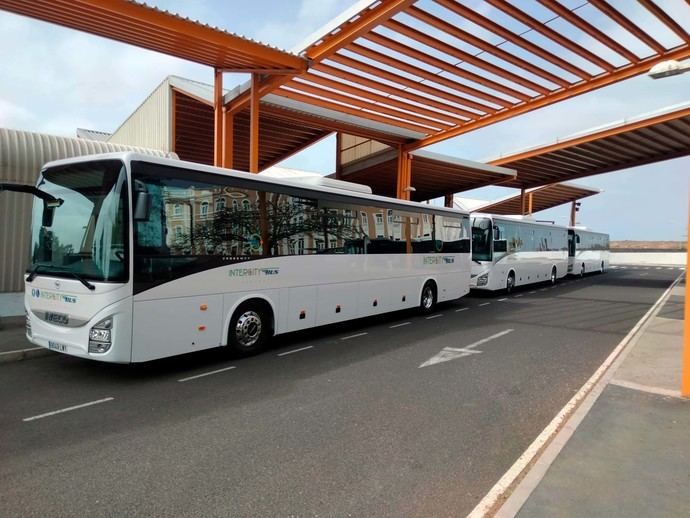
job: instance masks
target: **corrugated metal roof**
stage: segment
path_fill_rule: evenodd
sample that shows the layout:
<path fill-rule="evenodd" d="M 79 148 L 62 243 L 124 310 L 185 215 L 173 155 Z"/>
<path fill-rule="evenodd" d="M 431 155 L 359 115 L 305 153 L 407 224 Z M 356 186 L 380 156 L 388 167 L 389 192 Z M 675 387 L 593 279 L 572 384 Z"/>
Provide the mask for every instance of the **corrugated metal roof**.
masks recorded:
<path fill-rule="evenodd" d="M 83 128 L 77 128 L 76 133 L 77 138 L 101 141 L 107 141 L 111 134 L 111 133 L 96 130 L 92 130 Z"/>

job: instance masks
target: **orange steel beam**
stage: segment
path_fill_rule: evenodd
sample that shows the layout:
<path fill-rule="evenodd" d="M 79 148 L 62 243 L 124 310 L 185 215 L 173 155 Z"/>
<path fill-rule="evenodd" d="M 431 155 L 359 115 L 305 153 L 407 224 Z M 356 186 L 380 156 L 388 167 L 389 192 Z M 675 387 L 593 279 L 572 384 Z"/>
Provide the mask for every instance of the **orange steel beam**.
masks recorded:
<path fill-rule="evenodd" d="M 550 90 L 530 80 L 524 78 L 488 61 L 478 58 L 471 54 L 435 38 L 431 37 L 426 33 L 394 20 L 390 20 L 385 26 L 416 41 L 420 41 L 433 48 L 484 70 L 513 83 L 518 84 L 530 90 L 544 94 Z M 480 83 L 495 89 L 500 89 L 485 83 L 498 84 L 495 82 L 486 80 L 479 75 L 481 79 Z M 515 97 L 521 98 L 519 96 L 512 94 Z"/>
<path fill-rule="evenodd" d="M 535 100 L 478 120 L 473 122 L 469 122 L 457 128 L 447 130 L 419 140 L 406 146 L 408 151 L 424 147 L 515 116 L 530 111 L 591 91 L 646 72 L 655 64 L 667 60 L 681 60 L 690 56 L 690 46 L 684 45 L 668 51 L 662 55 L 655 55 L 644 59 L 635 64 L 631 64 L 621 67 L 615 73 L 601 75 L 591 81 L 579 83 L 567 89 L 560 90 Z"/>
<path fill-rule="evenodd" d="M 348 94 L 357 96 L 403 110 L 416 119 L 415 115 L 419 115 L 420 122 L 425 123 L 435 123 L 440 126 L 441 121 L 449 125 L 453 126 L 465 121 L 464 119 L 458 119 L 443 113 L 437 112 L 421 106 L 380 94 L 338 81 L 329 78 L 318 74 L 312 73 L 288 84 L 288 86 L 298 89 L 300 88 L 295 84 L 303 84 L 303 80 L 321 85 Z M 399 115 L 404 119 L 406 115 Z"/>
<path fill-rule="evenodd" d="M 342 179 L 342 151 L 343 153 L 342 144 L 342 133 L 337 131 L 336 136 L 336 160 L 335 175 L 336 179 Z"/>
<path fill-rule="evenodd" d="M 542 5 L 581 30 L 602 44 L 606 46 L 625 58 L 632 63 L 639 62 L 639 57 L 595 27 L 590 24 L 573 12 L 556 1 L 538 0 Z"/>
<path fill-rule="evenodd" d="M 560 141 L 550 145 L 497 159 L 490 162 L 491 165 L 502 165 L 507 163 L 539 156 L 550 152 L 591 142 L 623 133 L 665 122 L 688 116 L 690 116 L 690 107 L 679 110 L 663 114 L 646 119 L 606 129 L 579 137 Z M 596 142 L 598 145 L 602 142 Z"/>
<path fill-rule="evenodd" d="M 629 19 L 608 3 L 607 0 L 589 0 L 589 3 L 624 28 L 634 36 L 643 42 L 657 53 L 663 53 L 667 49 L 662 45 Z"/>
<path fill-rule="evenodd" d="M 431 96 L 437 99 L 443 99 L 468 108 L 473 108 L 484 113 L 497 111 L 490 106 L 473 101 L 448 91 L 439 89 L 420 81 L 416 81 L 400 75 L 395 74 L 384 69 L 347 56 L 335 55 L 328 60 L 354 69 L 358 72 L 368 73 L 380 79 L 384 79 Z M 434 77 L 434 82 L 448 86 L 454 91 L 462 92 L 476 97 L 480 97 L 502 107 L 513 103 L 450 80 L 441 76 L 436 76 L 416 67 L 408 66 L 403 62 L 399 62 L 406 66 L 400 70 L 410 71 L 410 69 L 417 69 L 413 74 L 424 73 Z M 429 56 L 428 63 L 434 65 L 433 57 Z M 366 37 L 373 42 L 373 33 Z M 391 45 L 387 47 L 398 51 L 395 46 Z M 428 95 L 422 95 L 421 98 L 428 99 Z M 474 118 L 478 118 L 480 114 L 474 114 Z M 411 53 L 405 52 L 405 54 L 414 57 Z M 450 68 L 453 65 L 447 64 Z M 350 77 L 357 77 L 355 74 Z"/>
<path fill-rule="evenodd" d="M 393 146 L 408 142 L 408 138 L 380 132 L 363 127 L 313 116 L 306 114 L 268 104 L 262 105 L 262 113 L 296 124 L 318 128 L 322 127 L 331 131 L 347 133 L 365 138 L 375 140 Z"/>
<path fill-rule="evenodd" d="M 409 63 L 381 53 L 369 48 L 355 43 L 348 46 L 348 51 L 408 73 L 455 90 L 461 91 L 500 106 L 512 105 L 512 102 L 483 91 L 462 85 L 462 84 Z M 424 56 L 423 62 L 441 68 L 458 76 L 477 83 L 491 89 L 521 100 L 529 100 L 530 96 L 522 93 L 495 81 L 485 78 L 478 74 L 456 67 L 451 64 L 439 59 L 438 61 L 424 53 L 408 52 L 402 52 L 403 46 L 394 42 L 393 40 L 377 34 L 371 34 L 365 38 L 378 43 L 385 41 L 387 47 L 398 51 L 415 59 Z M 476 103 L 472 105 L 466 101 L 464 105 L 479 109 L 485 112 L 494 111 L 492 107 Z M 419 32 L 420 42 L 428 38 Z"/>
<path fill-rule="evenodd" d="M 0 0 L 0 9 L 24 15 L 128 43 L 129 39 L 123 35 L 108 30 L 109 21 L 97 26 L 89 26 L 84 17 L 74 16 L 63 16 L 64 11 L 75 10 L 97 14 L 105 12 L 113 15 L 119 19 L 135 21 L 148 32 L 142 36 L 150 35 L 151 31 L 161 30 L 180 39 L 175 47 L 160 49 L 158 38 L 144 38 L 135 43 L 139 46 L 162 52 L 186 59 L 191 59 L 185 51 L 190 50 L 188 43 L 192 42 L 198 47 L 218 47 L 225 52 L 215 52 L 215 60 L 204 59 L 200 56 L 199 63 L 211 66 L 223 66 L 223 58 L 228 54 L 236 54 L 249 62 L 262 61 L 269 68 L 294 69 L 296 73 L 306 70 L 307 62 L 304 58 L 219 30 L 189 20 L 139 3 L 125 0 L 72 0 L 68 2 L 59 0 L 33 0 L 29 2 L 19 2 L 11 0 Z"/>
<path fill-rule="evenodd" d="M 399 127 L 425 134 L 431 133 L 420 126 L 415 126 L 406 122 L 391 118 L 375 113 L 363 111 L 362 109 L 349 106 L 307 95 L 294 90 L 289 90 L 281 87 L 275 94 L 309 104 L 345 113 Z"/>
<path fill-rule="evenodd" d="M 567 87 L 570 83 L 564 79 L 539 67 L 476 36 L 450 23 L 416 7 L 412 6 L 406 10 L 407 14 L 458 39 L 514 65 L 535 75 L 562 87 Z"/>
<path fill-rule="evenodd" d="M 690 35 L 676 22 L 663 10 L 658 7 L 652 0 L 638 0 L 642 5 L 686 43 L 690 44 Z"/>
<path fill-rule="evenodd" d="M 342 69 L 321 63 L 313 69 L 348 81 L 355 81 L 360 85 L 383 92 L 399 98 L 410 100 L 416 103 L 420 102 L 420 96 L 407 90 L 391 86 L 387 84 L 364 77 L 360 75 L 355 78 L 353 74 Z M 424 97 L 424 104 L 435 108 L 453 116 L 455 118 L 475 119 L 478 118 L 478 114 L 426 97 Z M 316 74 L 310 74 L 310 78 Z"/>
<path fill-rule="evenodd" d="M 377 113 L 386 115 L 407 123 L 419 131 L 426 133 L 434 133 L 448 126 L 436 121 L 404 111 L 394 108 L 382 105 L 373 100 L 349 95 L 343 94 L 315 86 L 301 81 L 293 81 L 285 86 L 295 90 L 306 93 L 337 102 L 347 104 L 372 111 Z"/>
<path fill-rule="evenodd" d="M 398 150 L 397 165 L 396 194 L 396 198 L 404 200 L 410 200 L 411 194 L 410 187 L 411 189 L 411 166 L 412 156 L 408 153 L 404 151 L 400 146 Z"/>
<path fill-rule="evenodd" d="M 324 59 L 353 42 L 356 39 L 395 15 L 409 6 L 413 4 L 416 0 L 382 0 L 378 6 L 363 13 L 348 25 L 342 26 L 338 32 L 325 38 L 320 42 L 306 50 L 305 54 L 307 58 L 316 63 Z"/>
<path fill-rule="evenodd" d="M 223 110 L 223 145 L 222 149 L 223 153 L 222 162 L 222 167 L 232 169 L 234 165 L 234 115 L 227 112 L 227 110 Z"/>
<path fill-rule="evenodd" d="M 532 215 L 533 211 L 533 192 L 530 192 L 528 195 L 528 214 L 531 215 Z"/>
<path fill-rule="evenodd" d="M 222 166 L 223 156 L 223 72 L 219 69 L 215 69 L 214 72 L 214 165 L 218 167 Z"/>
<path fill-rule="evenodd" d="M 688 287 L 688 272 L 690 272 L 690 230 L 688 232 L 687 254 L 685 260 L 685 321 L 683 325 L 683 360 L 680 391 L 681 396 L 686 397 L 690 397 L 690 287 Z M 688 205 L 688 226 L 684 228 L 690 229 L 690 203 Z"/>
<path fill-rule="evenodd" d="M 259 130 L 260 114 L 259 112 L 260 106 L 259 84 L 260 78 L 259 74 L 252 74 L 251 79 L 250 115 L 250 145 L 249 172 L 254 173 L 259 173 Z"/>
<path fill-rule="evenodd" d="M 528 100 L 529 96 L 523 93 L 469 71 L 458 67 L 453 64 L 426 53 L 383 35 L 372 31 L 363 38 L 381 46 L 417 60 L 473 82 L 503 93 L 517 99 Z M 380 60 L 396 68 L 427 79 L 502 107 L 512 105 L 512 102 L 465 84 L 456 82 L 423 69 L 374 51 L 365 47 L 357 47 L 353 45 L 347 50 L 365 49 L 369 51 L 366 57 Z M 465 99 L 464 105 L 483 111 L 496 111 L 489 106 Z M 427 44 L 437 41 L 419 32 L 420 43 Z"/>
<path fill-rule="evenodd" d="M 525 201 L 526 203 L 525 194 L 525 189 L 524 187 L 520 189 L 520 216 L 525 215 Z"/>
<path fill-rule="evenodd" d="M 453 203 L 453 196 L 455 196 L 451 193 L 452 194 L 446 194 L 444 198 L 444 206 L 448 208 L 453 208 L 454 204 Z"/>
<path fill-rule="evenodd" d="M 494 7 L 506 13 L 515 19 L 565 48 L 605 70 L 611 72 L 614 70 L 614 66 L 592 52 L 578 45 L 538 20 L 527 14 L 520 9 L 511 5 L 505 0 L 485 0 Z"/>
<path fill-rule="evenodd" d="M 548 51 L 515 33 L 505 28 L 479 13 L 452 0 L 436 0 L 436 2 L 451 11 L 483 28 L 500 36 L 505 40 L 528 51 L 535 55 L 572 74 L 583 79 L 587 79 L 591 78 L 591 74 L 556 55 Z M 602 0 L 592 0 L 595 1 L 604 1 Z"/>

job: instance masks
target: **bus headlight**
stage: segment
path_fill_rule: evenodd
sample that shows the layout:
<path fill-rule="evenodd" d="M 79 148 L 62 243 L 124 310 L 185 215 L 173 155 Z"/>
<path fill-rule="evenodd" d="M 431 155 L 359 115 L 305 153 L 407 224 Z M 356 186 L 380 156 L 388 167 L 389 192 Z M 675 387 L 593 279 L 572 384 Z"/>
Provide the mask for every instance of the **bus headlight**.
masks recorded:
<path fill-rule="evenodd" d="M 488 272 L 478 276 L 477 281 L 477 286 L 483 286 L 487 285 L 488 281 Z"/>
<path fill-rule="evenodd" d="M 89 353 L 104 353 L 108 351 L 112 345 L 111 336 L 113 321 L 112 317 L 108 317 L 98 323 L 89 330 Z"/>
<path fill-rule="evenodd" d="M 29 313 L 27 309 L 25 309 L 25 316 L 26 320 L 25 321 L 26 335 L 30 338 L 32 337 L 32 333 L 31 322 L 29 317 Z"/>

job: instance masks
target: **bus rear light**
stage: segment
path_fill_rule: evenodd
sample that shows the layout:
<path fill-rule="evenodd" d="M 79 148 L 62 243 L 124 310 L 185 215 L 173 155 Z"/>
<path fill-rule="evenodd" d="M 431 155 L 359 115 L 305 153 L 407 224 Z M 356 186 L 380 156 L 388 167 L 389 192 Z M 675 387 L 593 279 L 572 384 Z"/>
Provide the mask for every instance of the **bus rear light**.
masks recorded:
<path fill-rule="evenodd" d="M 101 354 L 107 352 L 110 348 L 112 344 L 111 338 L 112 338 L 111 334 L 113 323 L 112 317 L 108 317 L 98 323 L 89 330 L 89 353 L 96 353 Z"/>

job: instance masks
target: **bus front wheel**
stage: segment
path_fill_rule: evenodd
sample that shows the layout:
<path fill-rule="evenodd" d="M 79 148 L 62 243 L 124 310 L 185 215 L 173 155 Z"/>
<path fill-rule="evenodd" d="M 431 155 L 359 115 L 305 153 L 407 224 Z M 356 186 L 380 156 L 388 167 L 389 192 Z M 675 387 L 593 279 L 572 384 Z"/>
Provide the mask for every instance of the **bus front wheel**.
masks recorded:
<path fill-rule="evenodd" d="M 421 296 L 420 305 L 421 313 L 426 314 L 431 313 L 435 309 L 437 302 L 437 294 L 436 287 L 435 283 L 431 281 L 427 281 L 423 287 Z"/>
<path fill-rule="evenodd" d="M 514 272 L 510 272 L 507 279 L 506 284 L 506 293 L 511 293 L 513 290 L 515 286 L 515 276 Z"/>
<path fill-rule="evenodd" d="M 247 356 L 259 353 L 265 348 L 272 334 L 272 325 L 270 309 L 266 308 L 266 305 L 259 302 L 251 301 L 243 304 L 235 311 L 230 323 L 228 337 L 228 347 L 232 353 L 242 356 Z"/>

